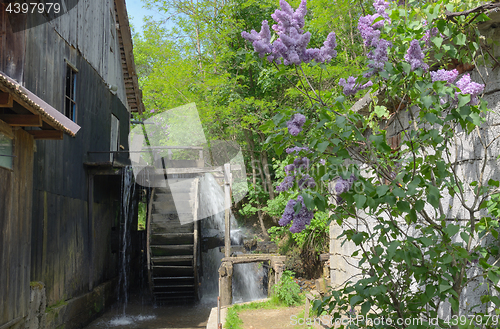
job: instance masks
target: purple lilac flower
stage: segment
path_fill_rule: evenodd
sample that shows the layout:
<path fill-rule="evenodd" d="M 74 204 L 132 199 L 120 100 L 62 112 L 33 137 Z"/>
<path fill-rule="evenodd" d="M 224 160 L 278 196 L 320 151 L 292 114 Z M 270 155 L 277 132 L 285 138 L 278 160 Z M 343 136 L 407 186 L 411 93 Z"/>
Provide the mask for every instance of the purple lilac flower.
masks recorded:
<path fill-rule="evenodd" d="M 285 226 L 291 223 L 290 232 L 294 233 L 298 233 L 302 231 L 306 226 L 310 224 L 311 220 L 314 216 L 314 212 L 307 209 L 303 200 L 302 196 L 298 196 L 296 200 L 289 200 L 285 208 L 285 210 L 279 222 L 280 226 Z M 296 214 L 294 208 L 294 207 L 299 201 L 301 203 L 301 207 L 300 211 Z"/>
<path fill-rule="evenodd" d="M 450 84 L 454 82 L 457 78 L 459 74 L 458 70 L 454 69 L 450 71 L 442 69 L 439 70 L 434 72 L 430 72 L 432 82 L 440 81 L 444 81 L 450 83 Z"/>
<path fill-rule="evenodd" d="M 290 164 L 286 166 L 285 165 L 284 169 L 287 174 L 287 175 L 291 173 L 295 170 L 295 166 L 294 164 Z"/>
<path fill-rule="evenodd" d="M 291 175 L 287 175 L 284 179 L 279 186 L 276 187 L 276 191 L 279 192 L 287 191 L 288 190 L 293 187 L 295 176 Z"/>
<path fill-rule="evenodd" d="M 297 201 L 292 199 L 288 201 L 281 219 L 278 222 L 280 226 L 285 226 L 291 223 L 295 215 L 294 207 L 297 202 Z"/>
<path fill-rule="evenodd" d="M 388 61 L 388 48 L 392 46 L 392 43 L 384 39 L 380 39 L 375 49 L 370 51 L 366 56 L 371 60 L 368 66 L 372 70 L 365 73 L 363 77 L 369 77 L 375 74 L 384 70 L 385 63 Z"/>
<path fill-rule="evenodd" d="M 425 71 L 430 67 L 423 61 L 425 56 L 424 55 L 422 51 L 418 40 L 415 39 L 410 42 L 410 46 L 404 58 L 410 65 L 411 63 L 411 70 L 413 71 L 419 68 L 421 68 Z"/>
<path fill-rule="evenodd" d="M 293 164 L 286 165 L 284 168 L 286 175 L 284 179 L 279 186 L 275 187 L 277 192 L 281 192 L 286 191 L 293 187 L 294 182 L 297 176 L 302 176 L 299 181 L 298 185 L 300 189 L 309 188 L 313 188 L 317 185 L 314 179 L 307 174 L 302 175 L 300 171 L 306 171 L 309 169 L 310 161 L 307 157 L 299 157 L 294 160 Z"/>
<path fill-rule="evenodd" d="M 360 17 L 358 21 L 358 28 L 364 41 L 365 46 L 372 47 L 376 47 L 380 36 L 380 30 L 386 22 L 390 24 L 390 20 L 387 12 L 386 11 L 389 6 L 389 3 L 383 0 L 375 0 L 373 5 L 377 13 L 373 15 L 368 15 Z M 375 23 L 374 22 L 378 17 L 383 17 L 384 19 L 379 21 Z"/>
<path fill-rule="evenodd" d="M 337 195 L 337 203 L 340 203 L 339 204 L 343 202 L 343 199 L 339 195 L 348 191 L 352 188 L 353 183 L 357 180 L 357 177 L 353 174 L 351 174 L 350 178 L 346 179 L 344 179 L 341 177 L 338 178 L 336 183 L 335 186 L 335 191 Z"/>
<path fill-rule="evenodd" d="M 428 48 L 430 45 L 430 38 L 433 37 L 437 36 L 437 35 L 439 32 L 438 28 L 434 27 L 432 28 L 427 30 L 424 35 L 421 39 L 425 44 Z"/>
<path fill-rule="evenodd" d="M 260 34 L 253 30 L 250 33 L 246 32 L 242 32 L 241 36 L 252 43 L 255 51 L 258 52 L 260 57 L 267 56 L 268 61 L 274 61 L 280 65 L 282 61 L 284 65 L 307 63 L 313 60 L 322 63 L 329 62 L 338 55 L 335 50 L 336 44 L 336 39 L 335 34 L 331 32 L 320 49 L 315 48 L 307 49 L 311 36 L 310 32 L 304 32 L 303 29 L 305 23 L 304 18 L 307 12 L 306 4 L 307 0 L 302 0 L 296 11 L 284 0 L 280 0 L 280 4 L 281 10 L 277 10 L 271 16 L 277 24 L 273 25 L 272 29 L 278 34 L 278 38 L 271 44 L 271 39 L 269 27 L 267 21 L 263 21 Z M 296 129 L 291 130 L 296 131 Z"/>
<path fill-rule="evenodd" d="M 306 174 L 299 180 L 298 185 L 300 189 L 308 188 L 312 188 L 316 187 L 316 183 L 314 179 L 308 174 Z"/>
<path fill-rule="evenodd" d="M 292 148 L 287 148 L 286 151 L 287 154 L 295 153 L 297 154 L 301 151 L 311 152 L 310 151 L 308 147 L 299 147 L 297 146 Z"/>
<path fill-rule="evenodd" d="M 470 94 L 471 96 L 471 100 L 469 104 L 472 105 L 476 105 L 480 102 L 477 96 L 484 90 L 484 85 L 475 82 L 470 80 L 470 74 L 465 74 L 461 79 L 457 81 L 456 85 L 460 90 L 460 94 Z"/>
<path fill-rule="evenodd" d="M 241 33 L 242 37 L 251 42 L 253 46 L 255 51 L 258 52 L 261 58 L 268 54 L 272 52 L 272 47 L 270 42 L 271 36 L 269 26 L 267 20 L 263 20 L 261 27 L 261 32 L 257 33 L 255 30 L 251 30 L 251 33 L 246 32 L 244 31 Z"/>
<path fill-rule="evenodd" d="M 310 167 L 309 166 L 310 160 L 306 157 L 302 157 L 304 158 L 296 158 L 294 161 L 293 165 L 294 165 L 296 169 L 300 171 L 301 169 L 306 170 Z"/>
<path fill-rule="evenodd" d="M 322 159 L 320 159 L 319 162 L 321 165 L 325 165 L 326 164 L 326 160 Z"/>
<path fill-rule="evenodd" d="M 356 78 L 352 76 L 351 76 L 347 78 L 347 82 L 345 79 L 341 78 L 339 81 L 339 85 L 343 87 L 343 91 L 346 96 L 353 95 L 357 93 L 358 91 L 363 90 L 372 86 L 374 82 L 370 81 L 362 85 L 356 83 Z"/>
<path fill-rule="evenodd" d="M 293 115 L 290 121 L 287 121 L 288 132 L 293 136 L 297 136 L 302 130 L 302 126 L 303 126 L 306 120 L 305 116 L 301 114 L 298 113 Z"/>

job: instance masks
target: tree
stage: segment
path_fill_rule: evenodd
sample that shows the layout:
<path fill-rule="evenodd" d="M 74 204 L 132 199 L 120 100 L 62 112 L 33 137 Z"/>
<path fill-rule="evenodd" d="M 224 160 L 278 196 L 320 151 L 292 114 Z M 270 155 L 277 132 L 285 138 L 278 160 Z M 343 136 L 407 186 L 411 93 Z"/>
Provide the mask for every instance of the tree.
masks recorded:
<path fill-rule="evenodd" d="M 302 25 L 304 0 L 295 12 L 285 1 L 281 2 L 281 14 L 276 16 L 279 38 L 271 38 L 267 24 L 263 24 L 261 32 L 244 36 L 253 43 L 254 49 L 270 61 L 284 64 L 301 74 L 299 87 L 311 106 L 294 110 L 283 109 L 262 127 L 278 155 L 288 147 L 286 176 L 278 189 L 294 197 L 287 202 L 280 224 L 300 233 L 311 222 L 314 210 L 331 212 L 331 219 L 342 228 L 341 238 L 357 246 L 353 256 L 359 256 L 360 279 L 350 280 L 324 300 L 315 304 L 316 310 L 329 312 L 335 320 L 354 314 L 361 316 L 353 323 L 340 322 L 341 327 L 415 328 L 496 326 L 494 309 L 500 306 L 497 285 L 500 279 L 497 238 L 499 234 L 500 183 L 488 166 L 495 155 L 491 153 L 500 137 L 492 134 L 485 121 L 487 104 L 479 97 L 485 86 L 471 80 L 470 75 L 448 67 L 450 63 L 487 63 L 481 55 L 479 34 L 473 24 L 489 18 L 483 14 L 472 16 L 457 14 L 451 21 L 446 12 L 469 9 L 470 3 L 453 4 L 443 0 L 430 3 L 410 2 L 401 6 L 376 0 L 371 8 L 364 8 L 368 13 L 359 18 L 358 26 L 366 51 L 364 74 L 339 80 L 344 95 L 329 99 L 308 79 L 305 67 L 319 67 L 327 61 L 321 52 L 307 47 L 307 37 Z M 470 160 L 459 151 L 463 142 L 480 144 L 476 178 L 463 174 L 464 162 Z M 364 90 L 369 92 L 363 113 L 358 106 L 350 108 L 348 100 Z M 476 287 L 484 290 L 479 305 L 469 305 L 464 291 Z M 389 145 L 389 129 L 401 134 L 401 145 Z M 446 208 L 455 201 L 467 217 L 455 216 Z M 327 186 L 334 180 L 333 191 Z"/>

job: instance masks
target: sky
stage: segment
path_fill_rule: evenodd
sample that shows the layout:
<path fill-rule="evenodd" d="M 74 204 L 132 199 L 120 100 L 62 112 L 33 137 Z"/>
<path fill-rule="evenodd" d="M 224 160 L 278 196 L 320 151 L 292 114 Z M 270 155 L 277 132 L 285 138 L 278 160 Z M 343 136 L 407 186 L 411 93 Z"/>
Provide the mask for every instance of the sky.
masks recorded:
<path fill-rule="evenodd" d="M 148 16 L 153 16 L 153 18 L 158 20 L 163 18 L 163 16 L 154 11 L 143 8 L 144 4 L 141 0 L 126 0 L 126 4 L 127 10 L 129 17 L 133 17 L 130 21 L 134 28 L 136 32 L 142 32 L 143 17 Z"/>

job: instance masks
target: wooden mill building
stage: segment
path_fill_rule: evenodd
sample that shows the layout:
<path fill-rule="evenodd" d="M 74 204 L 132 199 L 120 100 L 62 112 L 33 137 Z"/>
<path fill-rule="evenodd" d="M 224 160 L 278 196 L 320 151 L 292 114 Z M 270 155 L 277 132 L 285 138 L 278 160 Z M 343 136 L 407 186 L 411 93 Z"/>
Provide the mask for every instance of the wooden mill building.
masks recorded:
<path fill-rule="evenodd" d="M 131 112 L 143 112 L 143 106 L 134 65 L 131 34 L 124 0 L 66 0 L 61 13 L 17 14 L 6 12 L 6 3 L 0 3 L 0 264 L 0 329 L 21 328 L 70 328 L 84 325 L 104 309 L 114 295 L 117 280 L 118 256 L 112 249 L 113 232 L 119 229 L 120 177 L 116 175 L 126 163 L 127 155 L 113 151 L 128 151 L 128 136 Z"/>

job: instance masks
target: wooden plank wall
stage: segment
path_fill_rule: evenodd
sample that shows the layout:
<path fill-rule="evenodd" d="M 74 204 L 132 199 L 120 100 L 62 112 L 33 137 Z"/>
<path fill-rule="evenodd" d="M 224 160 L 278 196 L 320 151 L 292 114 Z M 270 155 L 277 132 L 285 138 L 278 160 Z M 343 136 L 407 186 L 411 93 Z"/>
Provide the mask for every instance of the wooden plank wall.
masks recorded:
<path fill-rule="evenodd" d="M 23 130 L 19 129 L 15 131 L 13 171 L 0 168 L 0 270 L 0 326 L 10 321 L 26 315 L 30 297 L 30 287 L 31 221 L 32 215 L 31 211 L 32 201 L 33 174 L 33 157 L 34 141 L 32 136 Z"/>
<path fill-rule="evenodd" d="M 76 97 L 77 107 L 77 123 L 82 127 L 75 138 L 67 136 L 61 141 L 37 141 L 37 152 L 35 153 L 34 188 L 31 277 L 32 281 L 42 281 L 46 284 L 48 304 L 54 304 L 61 300 L 78 296 L 88 291 L 90 262 L 94 263 L 93 287 L 116 276 L 116 255 L 110 255 L 110 247 L 111 224 L 115 221 L 116 195 L 110 193 L 94 207 L 94 232 L 89 232 L 87 208 L 87 182 L 88 174 L 83 163 L 89 161 L 88 151 L 109 151 L 111 130 L 111 113 L 120 119 L 120 144 L 128 148 L 129 115 L 126 108 L 117 96 L 111 94 L 99 73 L 79 52 L 57 33 L 51 24 L 43 24 L 26 31 L 26 66 L 24 72 L 25 86 L 61 112 L 63 108 L 65 73 L 66 68 L 65 57 L 78 68 Z M 89 244 L 94 241 L 93 255 L 89 255 Z M 116 191 L 120 189 L 120 183 L 113 183 L 112 189 Z M 101 154 L 101 161 L 109 158 L 109 154 Z M 81 0 L 81 4 L 99 3 Z M 102 189 L 102 184 L 96 184 L 95 189 Z M 94 156 L 93 161 L 100 160 Z"/>
<path fill-rule="evenodd" d="M 0 50 L 0 70 L 19 82 L 22 82 L 24 62 L 25 43 L 24 36 L 25 33 L 24 28 L 26 25 L 26 15 L 20 15 L 8 17 L 8 13 L 6 11 L 6 3 L 0 3 Z"/>
<path fill-rule="evenodd" d="M 114 0 L 79 0 L 77 5 L 66 14 L 59 17 L 49 23 L 57 32 L 69 45 L 78 50 L 103 79 L 107 83 L 118 87 L 117 94 L 122 103 L 126 105 L 126 100 L 125 85 L 123 79 L 119 42 L 116 29 L 116 19 L 114 9 Z"/>

